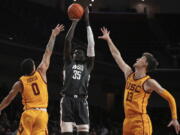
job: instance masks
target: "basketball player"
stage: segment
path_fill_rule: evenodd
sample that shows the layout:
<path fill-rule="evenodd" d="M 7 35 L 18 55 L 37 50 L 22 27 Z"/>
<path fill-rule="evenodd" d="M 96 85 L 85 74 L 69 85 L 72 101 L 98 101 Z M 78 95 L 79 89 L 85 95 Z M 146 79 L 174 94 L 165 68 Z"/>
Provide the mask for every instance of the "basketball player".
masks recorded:
<path fill-rule="evenodd" d="M 78 20 L 72 20 L 72 24 L 67 34 L 65 39 L 64 50 L 64 68 L 63 73 L 64 81 L 63 88 L 61 92 L 62 96 L 63 96 L 60 103 L 60 123 L 61 131 L 62 135 L 73 135 L 73 128 L 77 128 L 78 135 L 88 135 L 89 131 L 89 113 L 87 99 L 88 91 L 87 93 L 89 78 L 90 80 L 90 74 L 93 68 L 94 64 L 95 53 L 94 48 L 95 42 L 94 44 L 94 39 L 92 30 L 90 26 L 89 19 L 89 11 L 87 7 L 86 9 L 84 18 L 86 23 L 87 35 L 88 42 L 87 51 L 87 57 L 86 55 L 83 46 L 76 46 L 73 52 L 72 49 L 72 40 L 74 36 L 74 32 L 78 22 Z M 70 54 L 73 53 L 72 55 Z"/>
<path fill-rule="evenodd" d="M 64 30 L 64 26 L 58 24 L 52 31 L 51 35 L 41 62 L 39 66 L 36 68 L 33 60 L 29 58 L 22 61 L 21 65 L 21 69 L 24 76 L 20 77 L 19 81 L 15 82 L 11 90 L 1 103 L 0 106 L 0 111 L 1 111 L 7 107 L 16 96 L 20 92 L 22 96 L 22 102 L 24 106 L 24 112 L 22 113 L 18 131 L 17 135 L 47 135 L 48 133 L 47 128 L 48 118 L 47 109 L 48 103 L 48 99 L 47 82 L 46 73 L 49 67 L 51 55 L 53 50 L 56 37 L 60 32 Z"/>
<path fill-rule="evenodd" d="M 119 67 L 124 73 L 125 79 L 126 79 L 126 83 L 124 97 L 124 103 L 125 119 L 123 125 L 123 135 L 152 135 L 152 128 L 150 119 L 146 111 L 146 108 L 150 94 L 154 91 L 156 92 L 166 100 L 169 102 L 170 110 L 171 108 L 172 119 L 168 126 L 168 127 L 173 126 L 177 134 L 178 134 L 180 129 L 178 119 L 177 121 L 177 116 L 176 103 L 172 95 L 165 89 L 155 80 L 150 78 L 146 73 L 156 68 L 158 64 L 157 60 L 154 57 L 151 53 L 143 53 L 142 57 L 137 59 L 134 65 L 133 66 L 135 69 L 134 73 L 133 71 L 125 62 L 121 56 L 120 52 L 119 51 L 115 46 L 113 42 L 110 37 L 110 32 L 106 28 L 102 28 L 101 30 L 103 35 L 98 38 L 105 40 L 105 42 L 106 40 L 112 55 Z"/>

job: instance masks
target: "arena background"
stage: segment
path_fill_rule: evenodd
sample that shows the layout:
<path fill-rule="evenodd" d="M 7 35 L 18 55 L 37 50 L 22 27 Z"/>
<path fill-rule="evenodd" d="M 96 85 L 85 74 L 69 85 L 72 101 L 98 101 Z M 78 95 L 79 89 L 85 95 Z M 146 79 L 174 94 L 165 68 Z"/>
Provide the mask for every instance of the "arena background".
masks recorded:
<path fill-rule="evenodd" d="M 122 103 L 123 99 L 124 83 L 124 76 L 115 63 L 105 42 L 97 39 L 97 36 L 100 35 L 100 27 L 104 26 L 108 27 L 111 32 L 111 36 L 126 62 L 131 65 L 135 62 L 136 58 L 140 57 L 143 52 L 147 51 L 153 53 L 157 58 L 160 63 L 159 68 L 150 74 L 154 78 L 164 87 L 172 93 L 176 100 L 179 113 L 180 105 L 180 82 L 179 80 L 180 72 L 180 1 L 178 0 L 130 0 L 95 0 L 90 8 L 90 19 L 96 43 L 96 54 L 95 67 L 91 75 L 89 91 L 89 101 L 91 124 L 91 135 L 105 135 L 105 131 L 109 135 L 120 135 L 124 116 Z M 1 0 L 0 3 L 0 99 L 6 96 L 14 82 L 20 78 L 20 62 L 25 58 L 31 57 L 35 60 L 36 64 L 39 64 L 47 42 L 49 38 L 52 29 L 58 23 L 63 23 L 66 30 L 57 37 L 54 51 L 49 71 L 47 75 L 48 79 L 49 97 L 49 104 L 48 111 L 50 116 L 49 125 L 49 135 L 59 135 L 59 103 L 60 97 L 59 93 L 62 87 L 63 45 L 65 35 L 71 23 L 68 18 L 66 13 L 67 7 L 74 1 L 68 0 L 20 0 L 16 1 L 10 0 Z M 153 93 L 150 99 L 148 109 L 150 115 L 153 123 L 154 135 L 174 135 L 173 130 L 166 127 L 170 119 L 170 111 L 168 107 L 168 103 L 161 98 L 157 94 Z M 13 135 L 17 129 L 20 116 L 22 110 L 21 99 L 19 95 L 6 110 L 5 109 L 0 117 L 0 135 Z M 75 40 L 79 42 L 86 42 L 86 30 L 83 20 L 78 25 L 75 35 Z"/>

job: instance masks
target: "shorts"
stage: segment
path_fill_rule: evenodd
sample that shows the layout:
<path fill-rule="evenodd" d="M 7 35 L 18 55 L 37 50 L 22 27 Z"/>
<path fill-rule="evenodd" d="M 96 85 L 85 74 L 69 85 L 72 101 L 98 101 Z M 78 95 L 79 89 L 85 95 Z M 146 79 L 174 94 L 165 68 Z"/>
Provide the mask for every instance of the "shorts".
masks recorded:
<path fill-rule="evenodd" d="M 123 123 L 123 135 L 152 135 L 152 126 L 151 121 L 148 115 L 146 114 L 136 114 L 138 115 L 134 115 L 130 117 L 126 117 Z"/>
<path fill-rule="evenodd" d="M 62 97 L 60 104 L 60 122 L 61 130 L 64 129 L 69 132 L 72 132 L 72 128 L 80 126 L 81 127 L 85 128 L 85 131 L 89 130 L 89 112 L 87 98 L 81 97 L 76 97 L 64 96 L 66 97 Z M 65 127 L 62 126 L 66 125 L 71 128 L 68 129 Z"/>
<path fill-rule="evenodd" d="M 27 110 L 23 112 L 21 116 L 20 122 L 17 135 L 48 135 L 47 125 L 48 123 L 48 115 L 47 111 L 37 110 Z"/>

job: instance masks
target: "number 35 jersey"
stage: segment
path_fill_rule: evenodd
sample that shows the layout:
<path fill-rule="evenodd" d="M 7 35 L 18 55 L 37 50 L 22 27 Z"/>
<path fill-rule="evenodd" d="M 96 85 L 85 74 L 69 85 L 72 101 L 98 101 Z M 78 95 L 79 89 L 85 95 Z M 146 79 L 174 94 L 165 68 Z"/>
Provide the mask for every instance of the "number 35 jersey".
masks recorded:
<path fill-rule="evenodd" d="M 23 85 L 23 90 L 21 94 L 22 94 L 22 102 L 24 106 L 24 109 L 37 108 L 47 108 L 48 104 L 48 96 L 47 85 L 45 81 L 43 79 L 38 71 L 35 72 L 35 73 L 29 76 L 22 76 L 20 79 Z"/>
<path fill-rule="evenodd" d="M 63 88 L 61 92 L 62 94 L 69 95 L 86 95 L 88 94 L 87 90 L 90 77 L 90 74 L 87 68 L 87 65 L 85 63 L 79 64 L 73 61 L 71 64 L 67 65 L 65 65 L 63 72 L 63 78 L 64 82 L 63 83 Z"/>
<path fill-rule="evenodd" d="M 144 86 L 145 80 L 146 82 L 149 78 L 150 80 L 150 76 L 146 76 L 138 80 L 134 79 L 134 73 L 133 73 L 129 75 L 126 82 L 124 97 L 124 109 L 126 118 L 128 116 L 139 114 L 147 113 L 146 109 L 148 102 L 149 96 L 150 98 L 150 93 L 145 92 L 144 88 L 143 84 Z"/>

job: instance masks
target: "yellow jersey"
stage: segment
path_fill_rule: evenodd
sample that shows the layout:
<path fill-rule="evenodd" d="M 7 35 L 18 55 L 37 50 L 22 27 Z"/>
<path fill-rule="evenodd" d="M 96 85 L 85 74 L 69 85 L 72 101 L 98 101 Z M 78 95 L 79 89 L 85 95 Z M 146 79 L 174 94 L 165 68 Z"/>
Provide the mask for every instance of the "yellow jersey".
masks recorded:
<path fill-rule="evenodd" d="M 129 75 L 126 82 L 124 97 L 124 107 L 125 115 L 126 117 L 137 114 L 142 114 L 147 113 L 146 109 L 148 102 L 149 96 L 150 98 L 150 93 L 148 93 L 144 90 L 144 86 L 143 86 L 146 80 L 150 79 L 150 75 L 149 77 L 148 75 L 142 78 L 137 80 L 135 79 L 134 78 L 135 73 L 133 73 Z"/>
<path fill-rule="evenodd" d="M 20 82 L 21 80 L 23 86 L 23 90 L 21 94 L 22 94 L 22 102 L 24 106 L 24 110 L 32 108 L 47 108 L 48 104 L 48 96 L 47 85 L 46 83 L 41 76 L 41 74 L 37 71 L 35 71 L 35 73 L 29 76 L 23 76 L 20 78 Z"/>

